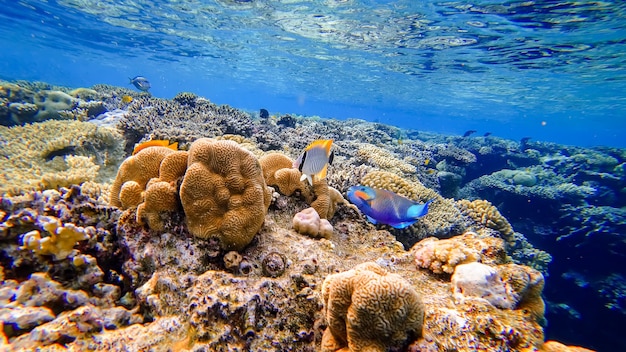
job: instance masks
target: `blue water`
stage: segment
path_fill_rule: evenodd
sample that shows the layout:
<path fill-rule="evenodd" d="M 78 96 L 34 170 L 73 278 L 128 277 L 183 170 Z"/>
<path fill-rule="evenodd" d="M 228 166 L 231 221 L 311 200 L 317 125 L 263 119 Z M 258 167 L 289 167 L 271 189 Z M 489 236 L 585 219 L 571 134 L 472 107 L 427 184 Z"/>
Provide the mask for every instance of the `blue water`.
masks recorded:
<path fill-rule="evenodd" d="M 129 78 L 140 74 L 151 80 L 153 96 L 169 98 L 182 91 L 190 91 L 216 102 L 244 109 L 339 118 L 362 118 L 420 130 L 459 135 L 470 129 L 512 139 L 525 137 L 581 146 L 602 145 L 626 147 L 626 1 L 471 1 L 303 1 L 105 0 L 69 0 L 29 1 L 1 0 L 0 15 L 0 78 L 35 80 L 72 87 L 89 86 L 100 83 L 126 86 Z"/>

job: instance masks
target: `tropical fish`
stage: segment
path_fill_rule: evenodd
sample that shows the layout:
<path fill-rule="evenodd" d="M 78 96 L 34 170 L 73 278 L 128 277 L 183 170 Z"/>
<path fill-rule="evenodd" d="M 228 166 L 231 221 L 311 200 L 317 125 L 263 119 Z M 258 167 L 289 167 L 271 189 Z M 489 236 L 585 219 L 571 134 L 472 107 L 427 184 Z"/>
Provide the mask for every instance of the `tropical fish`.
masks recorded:
<path fill-rule="evenodd" d="M 150 83 L 145 77 L 141 76 L 137 76 L 133 78 L 129 78 L 130 82 L 130 84 L 132 84 L 138 89 L 142 91 L 147 92 L 151 87 Z"/>
<path fill-rule="evenodd" d="M 474 133 L 478 131 L 475 130 L 470 130 L 466 131 L 463 135 L 463 137 L 468 137 Z"/>
<path fill-rule="evenodd" d="M 175 142 L 171 144 L 168 140 L 151 140 L 139 144 L 135 146 L 133 150 L 132 155 L 134 155 L 140 151 L 149 147 L 159 146 L 166 147 L 173 150 L 178 150 L 178 142 Z"/>
<path fill-rule="evenodd" d="M 485 132 L 483 136 L 486 137 L 490 136 L 492 133 L 490 132 L 486 132 L 486 134 Z"/>
<path fill-rule="evenodd" d="M 348 189 L 347 194 L 348 199 L 359 208 L 360 211 L 365 214 L 369 221 L 375 224 L 379 223 L 386 224 L 399 229 L 405 228 L 415 223 L 421 217 L 425 216 L 428 212 L 428 206 L 433 201 L 432 199 L 423 204 L 418 203 L 387 190 L 381 189 L 376 189 L 364 186 L 353 186 Z"/>
<path fill-rule="evenodd" d="M 261 119 L 267 119 L 269 118 L 269 114 L 268 110 L 267 110 L 263 108 L 261 108 L 260 111 L 259 115 Z"/>
<path fill-rule="evenodd" d="M 424 160 L 424 165 L 427 166 L 428 166 L 430 162 L 430 158 L 429 160 L 428 158 Z"/>
<path fill-rule="evenodd" d="M 76 151 L 76 146 L 71 145 L 62 148 L 51 151 L 45 154 L 44 157 L 46 161 L 50 161 L 56 157 L 60 156 L 64 157 L 68 155 L 74 154 Z"/>
<path fill-rule="evenodd" d="M 331 151 L 333 140 L 316 140 L 307 146 L 298 159 L 294 162 L 293 167 L 299 169 L 302 174 L 301 181 L 307 179 L 310 185 L 313 185 L 313 178 L 317 179 L 323 179 L 326 177 L 328 165 L 332 164 L 334 156 L 334 151 Z"/>
<path fill-rule="evenodd" d="M 122 103 L 127 104 L 133 101 L 133 97 L 128 95 L 123 95 L 121 99 Z"/>

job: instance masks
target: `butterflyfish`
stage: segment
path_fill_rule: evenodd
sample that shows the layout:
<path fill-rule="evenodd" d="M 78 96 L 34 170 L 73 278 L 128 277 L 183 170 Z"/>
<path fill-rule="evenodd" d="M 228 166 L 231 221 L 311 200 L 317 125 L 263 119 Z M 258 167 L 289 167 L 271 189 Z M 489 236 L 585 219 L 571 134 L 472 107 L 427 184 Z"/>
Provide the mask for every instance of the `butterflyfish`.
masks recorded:
<path fill-rule="evenodd" d="M 294 162 L 293 167 L 298 169 L 302 174 L 301 181 L 307 179 L 310 185 L 313 185 L 313 180 L 325 179 L 327 173 L 328 165 L 332 164 L 334 156 L 334 151 L 331 151 L 333 140 L 316 140 L 307 146 L 298 159 Z"/>
<path fill-rule="evenodd" d="M 133 97 L 129 95 L 123 95 L 121 99 L 122 103 L 127 104 L 133 101 Z"/>
<path fill-rule="evenodd" d="M 134 155 L 140 151 L 149 147 L 159 146 L 166 147 L 173 150 L 178 150 L 178 142 L 175 142 L 171 144 L 168 140 L 151 140 L 136 145 L 134 149 L 133 150 L 132 155 Z"/>
<path fill-rule="evenodd" d="M 416 202 L 390 191 L 382 189 L 377 189 L 364 186 L 353 186 L 348 189 L 347 194 L 349 200 L 367 217 L 369 221 L 375 224 L 386 224 L 399 229 L 405 228 L 413 224 L 420 218 L 424 216 L 428 213 L 428 206 L 432 203 L 432 199 L 423 204 Z"/>

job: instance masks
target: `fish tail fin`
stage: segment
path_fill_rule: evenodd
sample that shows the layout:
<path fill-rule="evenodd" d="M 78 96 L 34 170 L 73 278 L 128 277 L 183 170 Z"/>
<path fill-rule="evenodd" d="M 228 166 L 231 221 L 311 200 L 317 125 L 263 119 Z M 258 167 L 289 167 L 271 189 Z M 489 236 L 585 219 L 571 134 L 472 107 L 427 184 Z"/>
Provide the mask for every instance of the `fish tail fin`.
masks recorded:
<path fill-rule="evenodd" d="M 315 175 L 316 179 L 322 179 L 326 178 L 327 175 L 328 165 L 327 163 L 322 170 Z"/>

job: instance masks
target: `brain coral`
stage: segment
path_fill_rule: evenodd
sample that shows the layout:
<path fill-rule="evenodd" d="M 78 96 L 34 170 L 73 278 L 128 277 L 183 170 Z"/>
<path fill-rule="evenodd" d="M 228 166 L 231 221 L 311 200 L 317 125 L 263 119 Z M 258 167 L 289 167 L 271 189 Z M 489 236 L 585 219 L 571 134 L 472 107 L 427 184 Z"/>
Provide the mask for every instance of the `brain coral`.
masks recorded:
<path fill-rule="evenodd" d="M 256 157 L 233 141 L 219 141 L 202 137 L 193 143 L 189 151 L 188 167 L 180 189 L 180 196 L 190 232 L 201 238 L 217 238 L 225 250 L 239 250 L 249 244 L 262 225 L 271 200 L 271 192 L 266 186 L 261 167 Z"/>
<path fill-rule="evenodd" d="M 143 218 L 147 219 L 149 227 L 154 230 L 159 231 L 163 230 L 164 226 L 160 216 L 161 213 L 174 211 L 178 209 L 179 205 L 177 182 L 185 173 L 187 165 L 188 151 L 176 151 L 167 155 L 160 164 L 159 173 L 159 178 L 153 178 L 147 183 L 144 198 L 144 202 L 137 207 L 137 222 L 141 223 Z"/>
<path fill-rule="evenodd" d="M 335 351 L 347 348 L 351 351 L 385 351 L 404 342 L 410 337 L 415 337 L 421 334 L 424 317 L 424 308 L 420 297 L 413 287 L 399 275 L 388 273 L 374 262 L 367 262 L 357 266 L 352 270 L 328 276 L 324 281 L 322 288 L 322 292 L 328 326 L 323 335 L 322 342 L 322 351 Z"/>
<path fill-rule="evenodd" d="M 88 122 L 47 120 L 43 122 L 11 127 L 0 126 L 0 143 L 2 147 L 0 154 L 3 161 L 0 165 L 0 193 L 15 195 L 28 191 L 64 187 L 88 181 L 106 181 L 117 171 L 117 167 L 124 157 L 123 142 L 122 136 L 114 130 L 99 127 Z"/>
<path fill-rule="evenodd" d="M 508 220 L 503 216 L 501 214 L 496 207 L 486 200 L 477 200 L 471 201 L 463 199 L 457 202 L 464 214 L 468 216 L 478 223 L 482 225 L 495 230 L 499 232 L 503 238 L 509 245 L 513 245 L 515 242 L 514 232 Z"/>
<path fill-rule="evenodd" d="M 135 207 L 139 205 L 143 198 L 141 194 L 146 188 L 147 183 L 150 179 L 159 177 L 159 172 L 161 163 L 165 157 L 175 151 L 165 147 L 151 147 L 143 150 L 123 161 L 119 169 L 115 180 L 111 188 L 110 201 L 111 205 L 125 209 Z"/>

